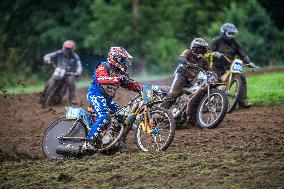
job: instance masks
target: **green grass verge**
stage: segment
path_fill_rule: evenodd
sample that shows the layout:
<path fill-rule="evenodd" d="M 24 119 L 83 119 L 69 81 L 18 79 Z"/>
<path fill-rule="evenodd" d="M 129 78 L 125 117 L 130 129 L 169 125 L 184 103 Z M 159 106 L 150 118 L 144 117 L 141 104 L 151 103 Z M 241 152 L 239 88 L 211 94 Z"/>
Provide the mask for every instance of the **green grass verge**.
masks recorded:
<path fill-rule="evenodd" d="M 282 73 L 269 73 L 261 75 L 253 76 L 247 78 L 248 86 L 248 97 L 251 102 L 256 105 L 284 105 L 284 72 L 280 72 Z"/>
<path fill-rule="evenodd" d="M 284 105 L 284 72 L 279 73 L 270 73 L 247 77 L 248 87 L 248 97 L 251 102 L 256 105 L 262 106 L 273 105 Z M 44 83 L 39 83 L 33 86 L 28 86 L 10 87 L 6 89 L 6 94 L 22 94 L 42 92 L 44 85 Z M 165 79 L 171 77 L 168 75 L 152 75 L 145 77 L 133 77 L 136 81 L 141 82 L 146 82 Z M 92 80 L 86 78 L 76 82 L 77 88 L 85 88 L 89 86 Z"/>
<path fill-rule="evenodd" d="M 31 86 L 23 86 L 11 87 L 5 88 L 5 94 L 22 94 L 37 93 L 43 91 L 44 85 L 44 83 L 40 82 L 35 85 Z M 133 77 L 134 80 L 140 82 L 148 82 L 152 81 L 165 79 L 170 77 L 170 75 L 150 75 L 146 76 L 143 76 Z M 85 78 L 78 81 L 76 81 L 76 86 L 78 89 L 83 88 L 85 88 L 90 86 L 91 80 L 90 78 Z M 1 90 L 0 93 L 1 95 Z"/>

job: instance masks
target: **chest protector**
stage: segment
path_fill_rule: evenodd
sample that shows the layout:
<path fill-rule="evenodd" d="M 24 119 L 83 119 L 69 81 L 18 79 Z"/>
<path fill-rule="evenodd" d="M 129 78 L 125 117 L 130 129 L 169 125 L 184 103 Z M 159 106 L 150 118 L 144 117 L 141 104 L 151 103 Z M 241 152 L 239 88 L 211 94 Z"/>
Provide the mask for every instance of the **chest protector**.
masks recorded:
<path fill-rule="evenodd" d="M 119 87 L 119 85 L 109 85 L 111 84 L 107 85 L 107 84 L 105 85 L 101 85 L 101 87 L 103 90 L 109 97 L 114 98 L 117 90 Z M 118 77 L 119 75 L 119 73 L 117 73 L 112 69 L 108 68 L 108 73 L 110 77 Z"/>

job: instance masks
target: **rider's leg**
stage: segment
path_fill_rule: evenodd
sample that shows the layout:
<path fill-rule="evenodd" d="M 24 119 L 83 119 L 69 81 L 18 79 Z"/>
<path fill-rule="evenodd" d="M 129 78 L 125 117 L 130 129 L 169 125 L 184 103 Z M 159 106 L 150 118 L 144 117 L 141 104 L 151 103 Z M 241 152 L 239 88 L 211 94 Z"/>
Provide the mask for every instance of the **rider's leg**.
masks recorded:
<path fill-rule="evenodd" d="M 182 94 L 182 89 L 187 86 L 185 85 L 188 83 L 184 77 L 176 74 L 172 83 L 171 88 L 169 92 L 165 98 L 164 97 L 164 102 L 160 105 L 163 107 L 168 109 L 169 108 L 173 105 L 176 99 Z"/>
<path fill-rule="evenodd" d="M 95 140 L 96 140 L 99 135 L 100 132 L 106 129 L 108 125 L 110 120 L 109 111 L 105 96 L 96 94 L 95 94 L 88 96 L 88 102 L 89 100 L 92 104 L 94 108 L 95 113 L 98 117 L 98 118 L 93 125 L 91 130 L 90 131 L 87 136 L 86 143 L 84 144 L 86 144 L 90 141 L 93 136 Z"/>
<path fill-rule="evenodd" d="M 124 115 L 116 115 L 116 117 L 119 123 L 123 124 L 125 128 L 124 132 L 122 136 L 119 141 L 119 146 L 120 150 L 125 150 L 126 146 L 126 138 L 130 130 L 130 128 L 125 125 Z M 107 98 L 107 102 L 112 112 L 116 112 L 117 111 L 120 109 L 119 107 L 111 98 Z"/>
<path fill-rule="evenodd" d="M 75 77 L 72 75 L 68 75 L 70 76 L 67 76 L 66 80 L 68 89 L 69 91 L 69 102 L 73 104 L 76 104 L 76 100 L 75 89 L 76 91 L 75 84 Z"/>
<path fill-rule="evenodd" d="M 247 86 L 246 77 L 243 75 L 241 75 L 242 86 L 241 91 L 241 96 L 239 104 L 239 106 L 245 108 L 249 108 L 251 105 L 252 104 L 248 102 L 247 97 Z"/>

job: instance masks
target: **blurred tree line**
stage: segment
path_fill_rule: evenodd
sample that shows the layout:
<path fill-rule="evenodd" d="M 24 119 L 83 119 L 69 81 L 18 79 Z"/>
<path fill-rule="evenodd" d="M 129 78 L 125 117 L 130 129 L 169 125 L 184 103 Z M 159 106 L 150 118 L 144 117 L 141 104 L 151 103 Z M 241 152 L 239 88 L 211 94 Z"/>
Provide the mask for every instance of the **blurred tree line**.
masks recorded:
<path fill-rule="evenodd" d="M 41 0 L 5 0 L 0 2 L 0 86 L 25 83 L 29 81 L 36 81 L 40 78 L 47 78 L 50 74 L 43 65 L 42 57 L 45 53 L 60 49 L 64 40 L 71 39 L 77 42 L 77 50 L 81 56 L 84 67 L 89 69 L 84 73 L 91 73 L 93 66 L 106 56 L 110 46 L 124 46 L 134 57 L 133 71 L 137 74 L 146 74 L 146 71 L 157 74 L 172 72 L 177 64 L 177 56 L 186 48 L 194 37 L 204 37 L 210 42 L 213 37 L 219 35 L 220 26 L 225 22 L 230 22 L 235 24 L 239 30 L 238 39 L 254 62 L 261 65 L 281 63 L 284 58 L 284 35 L 282 18 L 283 12 L 277 3 L 279 1 L 274 1 L 274 5 L 267 0 L 213 0 L 209 1 L 191 0 L 160 0 L 156 1 L 150 0 L 63 0 L 59 1 Z"/>

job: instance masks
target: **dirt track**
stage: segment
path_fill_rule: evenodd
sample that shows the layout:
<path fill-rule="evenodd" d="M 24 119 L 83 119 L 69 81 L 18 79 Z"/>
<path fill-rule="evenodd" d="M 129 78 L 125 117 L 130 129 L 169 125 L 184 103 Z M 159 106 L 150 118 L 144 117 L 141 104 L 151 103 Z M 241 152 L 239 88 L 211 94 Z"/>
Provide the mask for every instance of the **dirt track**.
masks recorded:
<path fill-rule="evenodd" d="M 259 172 L 254 173 L 257 178 L 253 178 L 256 183 L 252 183 L 236 186 L 261 187 L 284 187 L 284 107 L 254 107 L 247 110 L 238 110 L 232 114 L 228 114 L 223 122 L 218 128 L 210 130 L 202 130 L 192 126 L 186 129 L 177 131 L 174 141 L 168 150 L 167 154 L 194 154 L 191 160 L 201 158 L 203 162 L 199 162 L 210 165 L 210 169 L 215 166 L 220 167 L 220 164 L 217 165 L 206 162 L 206 158 L 218 158 L 222 163 L 222 158 L 219 154 L 225 154 L 233 158 L 229 168 L 224 168 L 223 172 L 233 172 L 236 176 L 244 174 L 239 171 L 244 171 L 246 166 L 248 167 L 253 165 Z M 63 106 L 58 106 L 53 108 L 41 109 L 38 103 L 38 94 L 31 94 L 29 95 L 12 95 L 6 96 L 0 95 L 0 161 L 4 161 L 24 159 L 28 160 L 33 159 L 40 159 L 44 158 L 41 151 L 41 139 L 44 131 L 51 122 L 59 117 L 64 116 L 65 111 Z M 185 167 L 180 167 L 178 171 L 181 171 L 184 175 L 181 180 L 186 185 L 178 185 L 179 181 L 175 180 L 175 176 L 170 177 L 173 181 L 173 185 L 178 187 L 191 185 L 200 188 L 204 185 L 197 185 L 198 179 L 191 184 L 186 182 L 186 178 L 189 178 L 191 173 L 184 171 Z M 125 95 L 129 93 L 124 90 L 120 90 L 117 96 L 124 97 L 115 99 L 120 105 L 125 104 L 132 95 Z M 133 143 L 133 134 L 130 133 L 128 140 L 128 153 L 140 154 Z M 80 101 L 85 102 L 86 90 L 81 90 L 76 92 Z M 211 186 L 219 188 L 222 184 L 212 185 L 211 181 L 205 186 Z M 248 179 L 253 176 L 248 176 L 239 177 Z M 167 179 L 161 176 L 160 179 Z M 186 159 L 183 163 L 190 160 Z M 260 181 L 260 185 L 256 184 Z M 228 157 L 223 158 L 228 160 Z"/>

